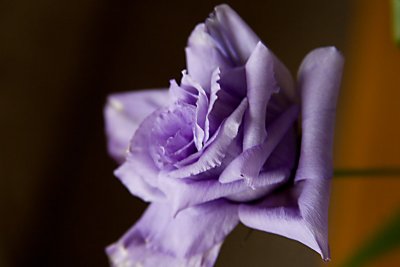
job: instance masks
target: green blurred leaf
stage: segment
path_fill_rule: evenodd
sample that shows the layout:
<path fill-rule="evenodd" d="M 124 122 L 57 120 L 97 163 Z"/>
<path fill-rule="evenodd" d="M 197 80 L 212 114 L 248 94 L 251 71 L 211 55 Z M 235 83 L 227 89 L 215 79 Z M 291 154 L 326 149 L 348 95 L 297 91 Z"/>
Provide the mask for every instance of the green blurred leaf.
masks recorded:
<path fill-rule="evenodd" d="M 388 222 L 376 233 L 372 236 L 370 240 L 365 243 L 342 267 L 358 267 L 365 266 L 365 264 L 380 257 L 389 252 L 395 249 L 400 247 L 400 208 L 394 215 L 389 222 Z"/>
<path fill-rule="evenodd" d="M 400 0 L 392 0 L 393 19 L 393 29 L 394 39 L 397 45 L 400 47 Z"/>

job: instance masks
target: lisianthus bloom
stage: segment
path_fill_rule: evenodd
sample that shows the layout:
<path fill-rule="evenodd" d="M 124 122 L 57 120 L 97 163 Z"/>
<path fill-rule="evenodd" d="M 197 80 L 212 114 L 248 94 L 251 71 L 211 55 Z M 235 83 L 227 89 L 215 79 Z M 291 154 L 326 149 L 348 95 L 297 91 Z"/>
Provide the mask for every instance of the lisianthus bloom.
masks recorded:
<path fill-rule="evenodd" d="M 336 102 L 344 59 L 334 47 L 318 48 L 307 55 L 300 66 L 296 84 L 287 69 L 238 15 L 227 5 L 217 6 L 206 22 L 196 26 L 189 38 L 186 50 L 187 70 L 183 71 L 180 83 L 172 80 L 168 89 L 152 90 L 111 95 L 105 109 L 109 153 L 122 164 L 114 173 L 133 195 L 151 203 L 139 221 L 118 241 L 106 249 L 113 266 L 213 266 L 225 237 L 241 222 L 251 228 L 277 234 L 299 241 L 329 259 L 328 232 L 327 226 L 330 180 L 332 176 L 332 148 Z"/>

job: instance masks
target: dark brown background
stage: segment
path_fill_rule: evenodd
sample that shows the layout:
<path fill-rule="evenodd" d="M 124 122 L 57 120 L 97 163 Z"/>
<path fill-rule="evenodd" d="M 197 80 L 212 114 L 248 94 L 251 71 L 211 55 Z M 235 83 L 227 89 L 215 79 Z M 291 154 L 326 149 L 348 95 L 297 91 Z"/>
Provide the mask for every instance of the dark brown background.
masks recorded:
<path fill-rule="evenodd" d="M 170 78 L 179 78 L 181 70 L 185 67 L 184 50 L 186 39 L 195 25 L 204 20 L 217 1 L 139 1 L 91 0 L 69 1 L 37 0 L 0 1 L 0 119 L 1 126 L 0 191 L 1 201 L 0 266 L 108 266 L 103 247 L 114 241 L 138 219 L 146 204 L 132 197 L 112 174 L 116 165 L 106 154 L 102 110 L 107 95 L 113 92 L 167 86 Z M 352 14 L 346 0 L 248 1 L 228 1 L 294 73 L 303 56 L 313 48 L 324 45 L 335 45 L 346 53 L 345 41 L 347 26 Z M 216 266 L 294 266 L 311 266 L 320 261 L 319 256 L 295 242 L 263 233 L 253 233 L 247 238 L 248 229 L 240 226 L 227 240 Z"/>

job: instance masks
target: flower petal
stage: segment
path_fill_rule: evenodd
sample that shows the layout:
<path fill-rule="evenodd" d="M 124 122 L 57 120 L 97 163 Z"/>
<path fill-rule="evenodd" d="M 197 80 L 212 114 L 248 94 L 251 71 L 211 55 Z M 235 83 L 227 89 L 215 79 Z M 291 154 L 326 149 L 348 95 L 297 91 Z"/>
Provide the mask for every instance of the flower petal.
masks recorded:
<path fill-rule="evenodd" d="M 242 180 L 244 179 L 251 185 L 257 177 L 258 177 L 262 167 L 276 147 L 280 142 L 288 131 L 292 126 L 298 114 L 298 106 L 292 106 L 268 127 L 268 137 L 260 145 L 256 145 L 244 151 L 227 166 L 219 177 L 219 181 L 222 183 L 227 183 L 238 180 Z"/>
<path fill-rule="evenodd" d="M 198 24 L 191 34 L 188 40 L 188 45 L 185 50 L 186 54 L 186 60 L 188 72 L 193 78 L 197 82 L 207 91 L 209 91 L 211 85 L 210 82 L 213 71 L 217 68 L 230 68 L 231 63 L 224 56 L 218 49 L 216 45 L 215 41 L 209 34 L 204 24 Z"/>
<path fill-rule="evenodd" d="M 205 22 L 207 30 L 216 42 L 222 54 L 237 66 L 243 65 L 247 60 L 260 39 L 235 11 L 225 4 L 223 4 L 216 7 L 214 11 Z"/>
<path fill-rule="evenodd" d="M 161 201 L 165 200 L 165 196 L 161 190 L 153 186 L 146 181 L 146 177 L 156 177 L 158 174 L 144 168 L 143 167 L 138 160 L 128 160 L 118 168 L 114 171 L 115 176 L 119 178 L 132 195 L 136 196 L 147 202 Z"/>
<path fill-rule="evenodd" d="M 212 135 L 213 136 L 220 125 L 221 125 L 222 121 L 230 115 L 240 103 L 245 96 L 241 97 L 234 96 L 233 87 L 226 86 L 225 82 L 229 79 L 231 83 L 236 83 L 236 87 L 242 86 L 245 90 L 245 77 L 240 75 L 242 72 L 244 75 L 244 70 L 240 73 L 236 71 L 233 74 L 233 70 L 221 72 L 219 68 L 213 72 L 211 80 L 210 101 L 207 114 L 205 132 L 206 136 L 205 141 L 206 143 Z M 235 75 L 240 77 L 234 77 Z"/>
<path fill-rule="evenodd" d="M 140 266 L 153 267 L 164 266 L 168 267 L 183 266 L 190 266 L 194 267 L 203 266 L 213 266 L 217 256 L 219 249 L 227 234 L 231 232 L 238 223 L 237 206 L 229 203 L 223 200 L 218 200 L 182 211 L 174 218 L 168 203 L 152 203 L 138 222 L 118 241 L 107 248 L 107 253 L 114 266 Z"/>
<path fill-rule="evenodd" d="M 187 90 L 192 90 L 196 91 L 196 103 L 195 122 L 193 130 L 194 142 L 196 147 L 199 151 L 203 148 L 205 137 L 206 119 L 209 106 L 209 101 L 206 93 L 202 86 L 198 83 L 184 70 L 182 73 L 181 87 Z"/>
<path fill-rule="evenodd" d="M 165 194 L 171 204 L 174 214 L 189 207 L 221 198 L 227 198 L 236 201 L 248 201 L 256 199 L 268 192 L 270 192 L 287 180 L 290 174 L 290 170 L 283 168 L 270 170 L 263 173 L 254 183 L 252 188 L 243 180 L 223 184 L 213 177 L 213 178 L 204 180 L 182 179 L 178 179 L 167 177 L 159 180 L 159 185 L 161 189 Z"/>
<path fill-rule="evenodd" d="M 197 91 L 195 91 L 189 90 L 193 88 L 183 88 L 179 86 L 175 80 L 170 80 L 169 95 L 172 104 L 183 103 L 189 104 L 194 106 L 197 100 Z"/>
<path fill-rule="evenodd" d="M 243 150 L 244 150 L 263 143 L 267 135 L 265 121 L 266 123 L 266 115 L 267 105 L 273 93 L 277 93 L 279 90 L 279 86 L 274 75 L 274 61 L 272 52 L 260 42 L 259 42 L 250 57 L 246 64 L 247 96 L 249 103 L 248 111 L 245 116 L 244 131 Z"/>
<path fill-rule="evenodd" d="M 316 180 L 305 180 L 298 182 L 293 186 L 282 190 L 265 198 L 262 202 L 253 205 L 247 204 L 240 205 L 239 210 L 239 217 L 241 222 L 247 226 L 256 229 L 284 236 L 288 238 L 296 240 L 308 246 L 312 249 L 321 254 L 324 260 L 329 260 L 328 231 L 328 211 L 330 180 L 326 179 Z"/>
<path fill-rule="evenodd" d="M 168 99 L 168 91 L 164 89 L 152 90 L 114 94 L 108 97 L 108 100 L 104 111 L 106 132 L 108 139 L 108 148 L 110 155 L 114 157 L 118 162 L 122 162 L 125 158 L 126 153 L 130 140 L 141 122 L 156 109 L 166 104 L 166 99 Z"/>
<path fill-rule="evenodd" d="M 127 152 L 126 161 L 114 173 L 133 195 L 140 197 L 145 201 L 155 201 L 160 200 L 163 196 L 161 191 L 157 187 L 159 170 L 156 166 L 153 159 L 151 158 L 149 148 L 150 150 L 148 136 L 153 126 L 154 122 L 162 112 L 162 109 L 158 109 L 143 120 L 130 141 L 129 148 Z"/>
<path fill-rule="evenodd" d="M 223 160 L 229 151 L 228 149 L 238 134 L 240 125 L 241 125 L 243 116 L 247 108 L 247 99 L 243 99 L 240 105 L 236 109 L 222 124 L 214 139 L 210 139 L 210 144 L 201 151 L 199 152 L 197 160 L 185 166 L 181 166 L 177 169 L 176 169 L 163 174 L 174 178 L 187 178 L 212 169 L 221 165 Z M 194 157 L 198 155 L 193 154 Z"/>
<path fill-rule="evenodd" d="M 259 42 L 250 57 L 245 66 L 247 86 L 247 96 L 249 100 L 249 111 L 246 115 L 245 133 L 243 147 L 244 150 L 253 146 L 258 145 L 263 142 L 266 136 L 265 125 L 267 116 L 271 119 L 270 117 L 273 113 L 278 114 L 291 105 L 296 102 L 296 97 L 293 80 L 288 70 L 272 52 L 263 44 Z"/>
<path fill-rule="evenodd" d="M 308 54 L 303 61 L 299 70 L 299 86 L 301 91 L 302 105 L 302 131 L 301 152 L 298 170 L 296 176 L 296 180 L 307 179 L 312 179 L 331 178 L 333 174 L 333 162 L 332 158 L 334 127 L 337 100 L 341 79 L 344 60 L 339 51 L 333 47 L 317 49 Z"/>

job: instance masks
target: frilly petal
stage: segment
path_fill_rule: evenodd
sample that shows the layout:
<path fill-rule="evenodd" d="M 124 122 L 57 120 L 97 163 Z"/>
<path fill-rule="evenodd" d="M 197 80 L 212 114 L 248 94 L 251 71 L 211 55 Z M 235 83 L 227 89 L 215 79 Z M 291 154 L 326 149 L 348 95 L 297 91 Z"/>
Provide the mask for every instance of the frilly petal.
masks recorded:
<path fill-rule="evenodd" d="M 146 201 L 156 201 L 161 195 L 157 187 L 159 170 L 150 155 L 148 135 L 151 130 L 156 119 L 162 111 L 160 108 L 143 120 L 130 141 L 125 163 L 118 168 L 114 173 L 133 195 L 140 197 Z"/>
<path fill-rule="evenodd" d="M 311 52 L 306 56 L 301 65 L 299 71 L 299 86 L 301 93 L 302 115 L 302 132 L 301 151 L 299 165 L 296 177 L 297 180 L 306 179 L 314 179 L 331 178 L 333 174 L 333 162 L 332 158 L 334 127 L 337 100 L 341 79 L 344 61 L 342 56 L 336 48 L 331 47 L 317 49 Z"/>
<path fill-rule="evenodd" d="M 184 160 L 190 164 L 186 165 L 182 165 L 177 169 L 162 174 L 174 178 L 190 178 L 190 177 L 209 170 L 217 167 L 221 165 L 223 160 L 229 151 L 228 149 L 238 134 L 240 125 L 241 125 L 243 116 L 248 106 L 247 99 L 243 99 L 239 106 L 235 110 L 222 124 L 212 140 L 211 138 L 208 146 L 206 145 L 204 149 L 197 154 L 193 154 L 193 163 L 191 158 Z"/>
<path fill-rule="evenodd" d="M 114 94 L 109 96 L 104 112 L 106 133 L 108 138 L 108 148 L 110 155 L 119 162 L 122 162 L 125 158 L 126 153 L 130 140 L 144 118 L 145 118 L 158 108 L 167 104 L 165 99 L 168 99 L 168 91 L 164 89 L 159 90 L 152 90 Z"/>
<path fill-rule="evenodd" d="M 238 223 L 237 206 L 229 203 L 223 200 L 218 200 L 182 211 L 175 217 L 173 217 L 169 205 L 165 203 L 152 203 L 138 222 L 118 241 L 106 249 L 108 255 L 113 266 L 136 266 L 157 267 L 161 266 L 170 267 L 180 266 L 201 267 L 213 266 L 217 256 L 219 249 L 227 234 L 231 232 Z"/>
<path fill-rule="evenodd" d="M 242 204 L 239 208 L 239 217 L 241 222 L 247 226 L 256 229 L 280 235 L 300 242 L 321 254 L 323 260 L 329 260 L 330 256 L 328 242 L 328 210 L 329 196 L 330 180 L 326 179 L 317 180 L 311 179 L 298 182 L 291 188 L 283 190 L 267 197 L 260 203 L 251 205 Z"/>

